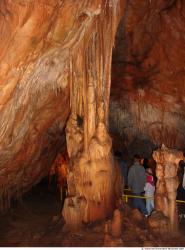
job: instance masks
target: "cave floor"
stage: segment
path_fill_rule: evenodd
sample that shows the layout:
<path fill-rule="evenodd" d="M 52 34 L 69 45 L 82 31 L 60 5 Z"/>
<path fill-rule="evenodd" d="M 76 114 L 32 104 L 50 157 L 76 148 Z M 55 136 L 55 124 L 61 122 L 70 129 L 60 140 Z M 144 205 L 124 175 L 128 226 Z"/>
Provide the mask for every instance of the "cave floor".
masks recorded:
<path fill-rule="evenodd" d="M 12 208 L 7 213 L 0 216 L 0 247 L 55 247 L 59 246 L 68 247 L 98 247 L 103 246 L 104 240 L 104 222 L 99 223 L 89 224 L 77 231 L 71 232 L 66 229 L 63 222 L 60 218 L 60 212 L 61 206 L 59 196 L 55 191 L 49 193 L 46 185 L 39 185 L 25 196 L 22 203 L 13 204 Z M 146 219 L 139 223 L 131 218 L 129 213 L 130 210 L 127 205 L 123 211 L 122 239 L 124 247 L 141 247 L 147 244 L 154 246 L 164 246 L 181 247 L 185 246 L 185 240 L 183 236 L 183 232 L 185 229 L 185 218 L 181 218 L 181 234 L 173 238 L 168 239 L 164 239 L 164 237 L 156 237 L 147 231 Z"/>

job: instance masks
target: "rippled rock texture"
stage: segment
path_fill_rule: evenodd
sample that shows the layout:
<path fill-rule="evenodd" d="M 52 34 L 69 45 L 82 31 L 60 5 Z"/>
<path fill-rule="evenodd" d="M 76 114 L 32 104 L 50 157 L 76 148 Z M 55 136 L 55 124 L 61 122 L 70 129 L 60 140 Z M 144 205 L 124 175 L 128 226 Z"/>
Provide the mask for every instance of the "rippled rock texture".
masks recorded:
<path fill-rule="evenodd" d="M 152 149 L 163 144 L 171 148 L 185 149 L 185 109 L 185 67 L 184 63 L 185 51 L 185 35 L 184 37 L 185 28 L 184 24 L 185 20 L 185 2 L 178 0 L 169 0 L 165 1 L 157 0 L 140 1 L 135 0 L 127 2 L 125 13 L 119 28 L 113 59 L 111 99 L 111 107 L 110 118 L 112 126 L 111 131 L 122 136 L 122 143 L 126 148 L 138 153 L 144 153 L 146 156 L 152 153 Z"/>
<path fill-rule="evenodd" d="M 89 115 L 88 105 L 95 107 L 94 111 L 105 113 L 105 118 L 100 117 L 101 121 L 107 123 L 110 86 L 110 70 L 114 37 L 120 17 L 120 10 L 124 8 L 124 1 L 114 0 L 85 0 L 81 1 L 67 0 L 15 0 L 1 0 L 0 5 L 0 81 L 1 85 L 0 92 L 0 112 L 1 116 L 0 123 L 0 203 L 2 208 L 8 206 L 12 196 L 17 198 L 47 174 L 52 162 L 58 151 L 62 149 L 65 138 L 64 128 L 70 113 L 73 118 L 77 115 L 84 116 L 84 120 L 89 119 L 85 125 L 85 131 L 92 131 L 91 127 L 92 123 L 96 126 L 95 121 Z M 90 103 L 95 99 L 90 92 L 92 83 L 94 88 L 101 97 L 97 97 L 95 103 Z M 69 143 L 68 150 L 75 147 Z M 75 155 L 74 149 L 69 155 Z M 77 135 L 73 134 L 75 142 Z M 108 40 L 109 47 L 105 47 Z M 94 135 L 92 133 L 88 139 Z M 89 87 L 85 87 L 86 83 Z"/>

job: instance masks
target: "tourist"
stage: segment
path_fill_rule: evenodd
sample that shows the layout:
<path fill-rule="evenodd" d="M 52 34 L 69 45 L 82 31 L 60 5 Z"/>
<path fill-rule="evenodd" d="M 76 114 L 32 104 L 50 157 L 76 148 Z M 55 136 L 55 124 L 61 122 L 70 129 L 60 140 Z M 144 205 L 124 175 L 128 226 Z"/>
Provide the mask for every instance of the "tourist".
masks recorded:
<path fill-rule="evenodd" d="M 146 168 L 146 179 L 147 181 L 144 188 L 145 192 L 145 196 L 150 198 L 147 198 L 146 201 L 146 208 L 148 212 L 149 216 L 154 208 L 154 194 L 155 190 L 154 179 L 152 173 L 152 169 L 148 168 L 147 170 Z"/>
<path fill-rule="evenodd" d="M 183 154 L 183 161 L 182 159 L 179 163 L 179 166 L 177 174 L 179 179 L 179 185 L 177 191 L 177 199 L 184 200 L 185 200 L 185 173 L 184 175 L 185 171 L 185 151 Z"/>
<path fill-rule="evenodd" d="M 146 175 L 144 167 L 140 164 L 141 159 L 139 155 L 135 155 L 134 158 L 134 163 L 130 168 L 128 175 L 128 185 L 131 189 L 134 196 L 142 196 L 143 191 L 144 193 L 144 188 L 146 181 Z M 138 198 L 136 197 L 134 198 L 133 199 L 133 207 L 139 209 L 141 213 L 143 213 L 146 217 L 148 214 L 148 212 L 146 208 L 144 200 L 142 198 Z"/>

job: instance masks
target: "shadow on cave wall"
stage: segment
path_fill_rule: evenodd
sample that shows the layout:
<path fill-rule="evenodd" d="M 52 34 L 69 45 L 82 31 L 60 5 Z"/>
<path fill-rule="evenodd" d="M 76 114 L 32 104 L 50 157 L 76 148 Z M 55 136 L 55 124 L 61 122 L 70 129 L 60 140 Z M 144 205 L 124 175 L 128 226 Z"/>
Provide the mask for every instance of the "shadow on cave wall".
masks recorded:
<path fill-rule="evenodd" d="M 132 84 L 134 89 L 140 89 L 144 88 L 148 85 L 150 81 L 150 77 L 153 73 L 157 72 L 156 66 L 150 66 L 149 72 L 145 72 L 142 67 L 142 62 L 138 60 L 137 56 L 133 56 L 132 61 L 129 61 L 129 50 L 128 39 L 126 39 L 125 28 L 125 15 L 121 20 L 118 28 L 115 40 L 115 46 L 113 50 L 112 63 L 112 81 L 110 95 L 110 112 L 109 123 L 110 125 L 109 130 L 112 137 L 113 143 L 113 151 L 118 150 L 122 152 L 124 156 L 127 160 L 131 162 L 134 154 L 140 154 L 144 157 L 149 158 L 151 157 L 152 153 L 157 147 L 154 143 L 147 138 L 142 138 L 144 137 L 137 132 L 133 130 L 137 129 L 133 127 L 132 112 L 129 105 L 125 104 L 130 101 L 125 99 L 125 94 L 129 87 L 126 82 L 125 84 L 124 77 L 131 78 Z M 126 121 L 126 124 L 119 124 L 119 119 L 123 123 L 122 120 L 131 121 L 129 125 Z M 128 131 L 128 128 L 130 128 L 128 133 L 123 132 L 126 130 Z M 125 118 L 130 115 L 129 119 Z M 132 134 L 131 139 L 129 134 Z M 124 117 L 123 120 L 120 117 Z"/>
<path fill-rule="evenodd" d="M 173 93 L 167 85 L 165 78 L 163 64 L 170 64 L 165 55 L 160 57 L 155 57 L 152 53 L 153 48 L 157 49 L 155 36 L 159 36 L 164 31 L 162 26 L 160 27 L 160 23 L 159 16 L 148 15 L 146 19 L 143 18 L 142 11 L 136 14 L 136 19 L 140 18 L 136 24 L 130 15 L 128 8 L 130 8 L 128 3 L 124 16 L 119 24 L 115 40 L 115 46 L 113 50 L 112 65 L 112 80 L 110 94 L 110 111 L 109 122 L 110 126 L 109 130 L 113 138 L 113 148 L 119 148 L 131 157 L 135 153 L 140 153 L 147 157 L 151 155 L 152 151 L 164 144 L 170 148 L 175 148 L 184 151 L 185 147 L 184 120 L 184 114 L 182 106 L 181 98 L 177 95 L 173 97 Z M 174 0 L 160 4 L 157 12 L 169 10 L 174 6 L 175 2 Z M 146 2 L 140 1 L 138 6 L 147 4 Z M 166 86 L 167 92 L 162 86 Z M 156 80 L 161 78 L 161 82 Z M 161 39 L 161 44 L 164 42 Z"/>

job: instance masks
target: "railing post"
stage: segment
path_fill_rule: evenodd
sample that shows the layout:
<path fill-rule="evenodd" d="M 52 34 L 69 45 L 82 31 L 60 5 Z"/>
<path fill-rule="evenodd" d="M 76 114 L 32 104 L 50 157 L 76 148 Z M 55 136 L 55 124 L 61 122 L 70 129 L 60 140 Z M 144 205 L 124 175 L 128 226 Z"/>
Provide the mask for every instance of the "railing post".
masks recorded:
<path fill-rule="evenodd" d="M 126 194 L 126 200 L 125 200 L 127 204 L 128 202 L 128 196 Z"/>

